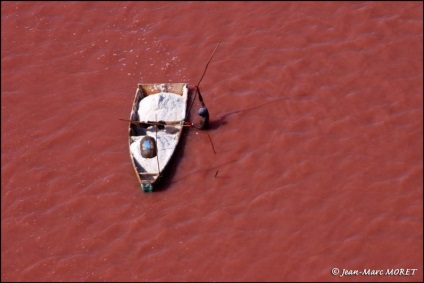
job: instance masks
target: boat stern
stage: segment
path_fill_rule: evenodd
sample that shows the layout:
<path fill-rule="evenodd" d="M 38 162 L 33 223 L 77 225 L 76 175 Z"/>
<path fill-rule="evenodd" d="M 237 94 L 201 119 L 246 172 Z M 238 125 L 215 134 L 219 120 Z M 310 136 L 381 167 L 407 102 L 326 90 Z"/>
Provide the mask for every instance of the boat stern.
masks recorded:
<path fill-rule="evenodd" d="M 140 185 L 140 186 L 143 192 L 150 193 L 148 192 L 153 192 L 153 185 L 151 183 L 143 182 Z"/>

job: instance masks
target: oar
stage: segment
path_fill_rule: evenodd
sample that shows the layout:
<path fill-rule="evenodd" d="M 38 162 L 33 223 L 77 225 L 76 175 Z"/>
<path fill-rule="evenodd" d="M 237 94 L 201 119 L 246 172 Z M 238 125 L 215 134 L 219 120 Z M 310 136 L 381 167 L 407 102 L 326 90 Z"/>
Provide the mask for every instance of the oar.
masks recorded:
<path fill-rule="evenodd" d="M 157 121 L 159 122 L 149 121 L 145 122 L 126 120 L 128 119 L 120 119 L 118 120 L 134 123 L 132 124 L 157 125 L 164 125 L 183 126 L 192 126 L 195 124 L 191 122 L 185 122 L 182 124 L 181 125 L 181 121 Z"/>
<path fill-rule="evenodd" d="M 203 108 L 204 107 L 205 107 L 202 96 L 201 96 L 199 88 L 201 82 L 205 74 L 209 64 L 211 61 L 215 53 L 221 42 L 222 41 L 219 41 L 212 54 L 209 60 L 206 65 L 203 73 L 198 83 L 195 87 L 195 94 L 190 105 L 188 113 L 190 112 L 196 98 L 197 94 L 199 94 L 199 100 L 201 103 Z"/>
<path fill-rule="evenodd" d="M 219 41 L 212 54 L 207 64 L 206 65 L 204 72 L 197 85 L 198 86 L 199 86 L 206 72 L 207 68 L 213 57 L 216 51 L 219 46 L 219 43 L 220 45 L 221 41 Z"/>

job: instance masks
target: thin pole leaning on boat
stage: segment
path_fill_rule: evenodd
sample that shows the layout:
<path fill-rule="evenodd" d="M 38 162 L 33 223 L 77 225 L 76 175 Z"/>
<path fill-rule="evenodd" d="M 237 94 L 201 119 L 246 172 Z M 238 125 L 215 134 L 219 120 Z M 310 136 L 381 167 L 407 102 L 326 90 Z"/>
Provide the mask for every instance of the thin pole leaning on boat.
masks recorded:
<path fill-rule="evenodd" d="M 222 41 L 219 41 L 212 54 L 209 60 L 206 65 L 203 73 L 197 85 L 196 86 L 196 91 L 190 106 L 188 112 L 191 112 L 192 107 L 196 98 L 197 94 L 199 94 L 199 100 L 202 105 L 202 107 L 205 107 L 203 100 L 203 99 L 200 93 L 199 86 L 205 74 L 209 64 L 211 61 L 215 53 L 221 42 Z"/>
<path fill-rule="evenodd" d="M 206 64 L 204 72 L 201 77 L 197 85 L 198 86 L 199 86 L 206 72 L 207 68 L 213 57 L 215 53 L 221 42 L 222 41 L 219 41 L 212 54 L 207 64 Z"/>

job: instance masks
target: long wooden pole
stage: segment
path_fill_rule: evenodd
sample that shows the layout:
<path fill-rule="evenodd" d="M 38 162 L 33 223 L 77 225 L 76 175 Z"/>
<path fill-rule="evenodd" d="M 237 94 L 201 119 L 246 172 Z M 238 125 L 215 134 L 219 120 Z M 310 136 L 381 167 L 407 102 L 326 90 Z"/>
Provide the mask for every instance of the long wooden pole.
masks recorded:
<path fill-rule="evenodd" d="M 207 68 L 213 57 L 215 53 L 221 42 L 222 41 L 219 41 L 212 54 L 207 64 L 206 65 L 204 72 L 197 85 L 199 87 L 200 84 L 206 72 Z"/>
<path fill-rule="evenodd" d="M 182 125 L 180 121 L 166 121 L 160 122 L 162 121 L 157 122 L 153 121 L 142 122 L 138 121 L 133 121 L 125 119 L 119 119 L 119 120 L 133 123 L 134 124 L 139 124 L 156 125 L 165 125 L 182 126 L 193 126 L 194 123 L 190 122 L 185 122 Z"/>

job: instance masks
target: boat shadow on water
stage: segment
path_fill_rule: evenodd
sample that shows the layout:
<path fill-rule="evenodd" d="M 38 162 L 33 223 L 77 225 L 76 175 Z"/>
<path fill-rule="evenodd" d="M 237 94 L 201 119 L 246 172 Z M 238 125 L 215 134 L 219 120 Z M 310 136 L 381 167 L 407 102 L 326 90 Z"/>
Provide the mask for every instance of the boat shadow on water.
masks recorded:
<path fill-rule="evenodd" d="M 161 173 L 160 177 L 154 186 L 154 192 L 159 192 L 168 189 L 173 182 L 173 179 L 177 170 L 178 166 L 183 158 L 186 144 L 189 133 L 189 131 L 183 131 L 179 142 L 177 146 L 173 156 L 170 160 L 165 168 Z"/>

